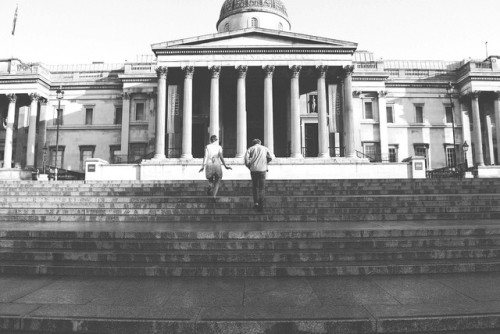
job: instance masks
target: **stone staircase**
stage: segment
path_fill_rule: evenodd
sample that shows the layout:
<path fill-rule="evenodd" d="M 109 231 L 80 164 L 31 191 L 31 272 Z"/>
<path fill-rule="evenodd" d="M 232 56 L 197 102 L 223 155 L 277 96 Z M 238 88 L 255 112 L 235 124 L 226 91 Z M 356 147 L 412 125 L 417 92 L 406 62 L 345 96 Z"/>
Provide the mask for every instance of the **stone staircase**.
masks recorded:
<path fill-rule="evenodd" d="M 258 213 L 253 210 L 250 181 L 224 181 L 216 201 L 205 195 L 206 182 L 191 181 L 175 182 L 118 182 L 96 183 L 72 182 L 0 182 L 0 274 L 114 276 L 306 276 L 438 273 L 500 271 L 500 179 L 476 179 L 448 180 L 334 180 L 268 181 L 265 213 Z"/>

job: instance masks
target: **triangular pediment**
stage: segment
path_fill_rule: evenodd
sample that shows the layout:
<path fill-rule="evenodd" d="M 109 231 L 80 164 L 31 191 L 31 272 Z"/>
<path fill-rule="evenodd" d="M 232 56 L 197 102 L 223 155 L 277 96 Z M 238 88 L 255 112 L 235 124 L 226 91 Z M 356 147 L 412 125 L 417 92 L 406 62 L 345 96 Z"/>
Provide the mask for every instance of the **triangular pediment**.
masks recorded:
<path fill-rule="evenodd" d="M 250 28 L 230 32 L 213 34 L 155 44 L 152 45 L 153 51 L 158 50 L 174 49 L 223 48 L 227 47 L 244 48 L 262 48 L 271 47 L 275 48 L 284 47 L 288 48 L 292 47 L 303 48 L 311 47 L 318 48 L 337 48 L 356 49 L 357 45 L 356 43 L 302 34 L 280 31 L 257 28 Z"/>

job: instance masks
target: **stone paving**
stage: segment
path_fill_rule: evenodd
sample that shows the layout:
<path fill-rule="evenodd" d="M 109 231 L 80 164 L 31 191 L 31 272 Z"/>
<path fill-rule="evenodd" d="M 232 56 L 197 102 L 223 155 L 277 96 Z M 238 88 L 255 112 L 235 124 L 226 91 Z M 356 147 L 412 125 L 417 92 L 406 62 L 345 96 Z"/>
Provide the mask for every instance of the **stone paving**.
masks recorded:
<path fill-rule="evenodd" d="M 31 277 L 9 276 L 0 277 L 0 328 L 6 329 L 14 323 L 26 325 L 29 320 L 32 329 L 43 330 L 43 322 L 56 333 L 70 327 L 84 333 L 99 323 L 100 333 L 142 333 L 127 330 L 122 332 L 117 324 L 121 321 L 141 324 L 145 333 L 166 323 L 176 324 L 175 331 L 158 331 L 158 333 L 409 333 L 428 330 L 431 323 L 434 330 L 455 330 L 480 327 L 500 330 L 500 273 L 475 273 L 471 274 L 392 276 L 289 278 L 93 278 L 69 277 Z"/>

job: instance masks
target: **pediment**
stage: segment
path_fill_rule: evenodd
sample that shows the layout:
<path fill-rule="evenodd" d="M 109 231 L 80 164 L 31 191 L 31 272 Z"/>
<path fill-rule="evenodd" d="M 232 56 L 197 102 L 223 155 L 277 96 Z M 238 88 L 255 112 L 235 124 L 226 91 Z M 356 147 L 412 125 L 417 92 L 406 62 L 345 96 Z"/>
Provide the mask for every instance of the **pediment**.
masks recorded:
<path fill-rule="evenodd" d="M 304 48 L 310 47 L 319 48 L 337 48 L 356 49 L 357 43 L 301 34 L 257 28 L 250 28 L 241 30 L 195 37 L 155 44 L 152 45 L 153 51 L 158 50 L 176 49 L 223 48 L 227 47 L 242 48 L 278 48 L 282 47 L 291 48 L 289 47 Z"/>

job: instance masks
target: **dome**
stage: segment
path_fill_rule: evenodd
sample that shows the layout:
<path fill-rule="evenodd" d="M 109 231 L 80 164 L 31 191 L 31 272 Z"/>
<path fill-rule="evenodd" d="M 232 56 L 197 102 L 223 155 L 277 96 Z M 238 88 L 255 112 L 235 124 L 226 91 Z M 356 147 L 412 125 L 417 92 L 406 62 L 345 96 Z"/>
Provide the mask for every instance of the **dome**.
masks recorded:
<path fill-rule="evenodd" d="M 290 30 L 290 25 L 286 8 L 282 1 L 283 0 L 226 0 L 222 6 L 219 19 L 217 23 L 218 32 L 227 31 L 228 19 L 233 18 L 230 22 L 232 26 L 228 30 L 234 30 L 248 27 L 240 22 L 236 22 L 248 17 L 248 15 L 255 15 L 257 18 L 262 17 L 262 21 L 266 23 L 259 27 L 279 30 L 280 29 L 285 29 Z M 269 25 L 269 17 L 274 17 L 274 24 Z M 225 22 L 225 30 L 222 23 Z"/>

